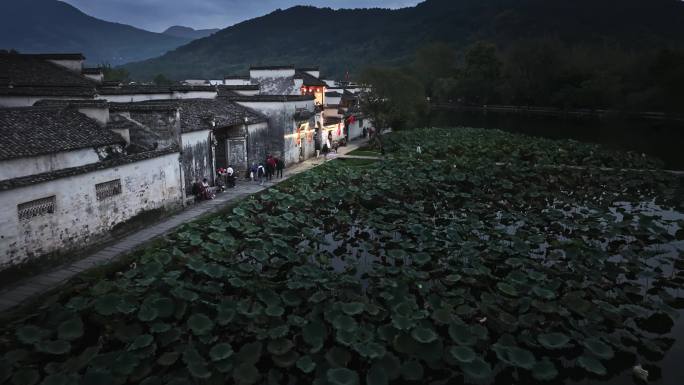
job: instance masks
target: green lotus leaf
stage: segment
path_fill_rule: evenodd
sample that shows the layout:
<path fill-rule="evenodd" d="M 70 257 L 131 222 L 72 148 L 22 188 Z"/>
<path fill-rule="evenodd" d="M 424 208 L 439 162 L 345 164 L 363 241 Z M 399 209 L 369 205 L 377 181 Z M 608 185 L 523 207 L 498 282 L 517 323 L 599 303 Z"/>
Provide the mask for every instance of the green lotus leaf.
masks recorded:
<path fill-rule="evenodd" d="M 192 364 L 205 364 L 206 362 L 205 360 L 199 352 L 193 345 L 189 345 L 183 353 L 183 362 L 189 365 Z"/>
<path fill-rule="evenodd" d="M 315 351 L 319 350 L 322 346 L 327 334 L 325 326 L 322 322 L 317 320 L 310 322 L 302 328 L 302 335 L 305 342 L 312 346 Z"/>
<path fill-rule="evenodd" d="M 260 359 L 262 353 L 263 345 L 261 342 L 254 342 L 243 345 L 237 353 L 237 357 L 240 362 L 251 364 L 256 364 Z"/>
<path fill-rule="evenodd" d="M 299 306 L 302 302 L 303 301 L 302 299 L 297 292 L 292 290 L 289 290 L 284 292 L 281 296 L 283 302 L 286 306 L 293 307 Z"/>
<path fill-rule="evenodd" d="M 593 354 L 599 358 L 604 359 L 610 359 L 614 356 L 614 352 L 612 348 L 608 345 L 602 341 L 597 338 L 589 338 L 583 341 L 583 345 Z"/>
<path fill-rule="evenodd" d="M 80 384 L 78 380 L 75 376 L 71 375 L 64 374 L 58 373 L 60 374 L 51 374 L 44 378 L 40 385 L 75 385 Z"/>
<path fill-rule="evenodd" d="M 272 317 L 279 317 L 283 315 L 285 311 L 286 310 L 282 307 L 278 305 L 269 305 L 265 310 L 265 314 Z"/>
<path fill-rule="evenodd" d="M 293 366 L 299 358 L 299 354 L 294 350 L 290 350 L 284 354 L 278 355 L 274 355 L 271 357 L 273 362 L 277 367 L 284 368 L 288 368 Z"/>
<path fill-rule="evenodd" d="M 571 338 L 562 333 L 554 332 L 552 333 L 542 334 L 538 335 L 537 339 L 539 343 L 543 346 L 548 349 L 561 349 L 567 346 L 567 345 Z"/>
<path fill-rule="evenodd" d="M 138 366 L 139 362 L 138 358 L 133 354 L 128 352 L 123 352 L 117 356 L 111 364 L 111 370 L 115 375 L 126 376 L 130 375 L 135 369 Z"/>
<path fill-rule="evenodd" d="M 286 336 L 289 332 L 289 325 L 285 324 L 280 326 L 275 327 L 268 330 L 268 336 L 273 339 L 282 338 Z"/>
<path fill-rule="evenodd" d="M 481 358 L 477 357 L 472 361 L 461 365 L 466 381 L 474 383 L 486 383 L 490 381 L 493 377 L 491 366 Z"/>
<path fill-rule="evenodd" d="M 188 327 L 192 330 L 194 334 L 199 335 L 204 335 L 208 333 L 213 329 L 214 325 L 210 318 L 203 314 L 199 313 L 198 314 L 194 314 L 190 316 L 187 322 Z"/>
<path fill-rule="evenodd" d="M 105 316 L 109 316 L 114 314 L 118 312 L 118 306 L 122 300 L 119 296 L 112 294 L 107 294 L 97 298 L 94 303 L 95 305 L 95 310 L 100 314 Z"/>
<path fill-rule="evenodd" d="M 354 349 L 363 357 L 369 359 L 374 359 L 383 357 L 386 353 L 386 349 L 383 345 L 373 342 L 365 342 L 354 345 Z"/>
<path fill-rule="evenodd" d="M 170 293 L 175 297 L 179 299 L 187 301 L 192 302 L 196 301 L 199 297 L 199 296 L 196 292 L 179 287 L 175 287 L 177 288 L 172 289 Z"/>
<path fill-rule="evenodd" d="M 140 308 L 139 312 L 138 313 L 138 319 L 144 322 L 149 322 L 154 320 L 158 317 L 158 313 L 157 309 L 147 304 L 143 304 Z"/>
<path fill-rule="evenodd" d="M 297 368 L 299 368 L 302 372 L 306 373 L 310 373 L 316 368 L 316 364 L 309 355 L 306 355 L 299 358 L 296 363 Z"/>
<path fill-rule="evenodd" d="M 148 334 L 144 334 L 137 337 L 130 346 L 128 350 L 135 350 L 144 348 L 150 345 L 154 340 L 153 336 L 152 336 Z"/>
<path fill-rule="evenodd" d="M 358 329 L 358 325 L 356 321 L 352 317 L 345 315 L 339 315 L 333 319 L 333 325 L 335 329 L 349 332 L 353 332 Z"/>
<path fill-rule="evenodd" d="M 363 303 L 357 302 L 351 302 L 349 303 L 342 303 L 341 306 L 342 311 L 346 314 L 351 316 L 361 314 L 364 310 L 365 306 Z"/>
<path fill-rule="evenodd" d="M 248 214 L 247 213 L 244 209 L 239 207 L 235 207 L 232 211 L 235 215 L 242 217 L 244 217 Z"/>
<path fill-rule="evenodd" d="M 417 327 L 412 330 L 411 335 L 415 340 L 421 343 L 429 343 L 435 341 L 438 337 L 436 333 L 431 329 L 423 327 Z"/>
<path fill-rule="evenodd" d="M 237 385 L 250 385 L 254 384 L 258 381 L 261 376 L 257 368 L 252 364 L 248 364 L 246 363 L 236 366 L 233 372 L 233 379 Z"/>
<path fill-rule="evenodd" d="M 134 312 L 138 309 L 137 304 L 133 303 L 130 302 L 126 300 L 123 300 L 117 304 L 117 311 L 123 314 L 130 314 Z"/>
<path fill-rule="evenodd" d="M 333 385 L 359 385 L 359 377 L 357 373 L 351 370 L 344 368 L 335 368 L 327 370 L 326 377 L 329 383 Z"/>
<path fill-rule="evenodd" d="M 346 367 L 351 359 L 351 355 L 348 350 L 337 346 L 333 346 L 326 354 L 325 357 L 329 364 L 333 367 Z"/>
<path fill-rule="evenodd" d="M 538 296 L 542 298 L 547 300 L 551 300 L 555 298 L 556 296 L 554 292 L 545 288 L 535 286 L 532 290 L 533 293 Z"/>
<path fill-rule="evenodd" d="M 469 363 L 475 360 L 477 357 L 476 353 L 469 347 L 465 346 L 454 346 L 449 349 L 451 356 L 461 363 Z"/>
<path fill-rule="evenodd" d="M 195 378 L 202 379 L 207 379 L 211 377 L 211 372 L 204 363 L 193 363 L 187 365 L 188 372 Z"/>
<path fill-rule="evenodd" d="M 150 325 L 150 331 L 154 333 L 162 333 L 166 332 L 171 329 L 171 325 L 166 323 L 160 322 L 156 322 Z"/>
<path fill-rule="evenodd" d="M 3 357 L 6 362 L 10 364 L 15 364 L 25 359 L 29 356 L 29 351 L 24 349 L 17 349 L 6 352 Z"/>
<path fill-rule="evenodd" d="M 418 361 L 414 360 L 410 360 L 403 363 L 400 371 L 403 378 L 408 381 L 419 381 L 423 379 L 424 373 L 424 369 L 422 365 Z"/>
<path fill-rule="evenodd" d="M 36 344 L 37 349 L 42 352 L 54 355 L 60 355 L 68 353 L 71 349 L 71 345 L 68 341 L 58 340 L 53 341 L 43 341 Z"/>
<path fill-rule="evenodd" d="M 505 294 L 513 297 L 517 297 L 518 295 L 518 291 L 511 285 L 507 283 L 503 282 L 499 282 L 498 284 L 497 282 L 497 287 L 501 292 Z"/>
<path fill-rule="evenodd" d="M 40 341 L 44 338 L 50 335 L 50 332 L 46 330 L 33 325 L 26 325 L 19 328 L 15 333 L 17 337 L 22 343 L 29 344 L 33 344 Z"/>
<path fill-rule="evenodd" d="M 282 355 L 290 351 L 294 347 L 294 343 L 288 339 L 279 339 L 275 340 L 271 340 L 267 345 L 267 351 L 274 355 Z"/>
<path fill-rule="evenodd" d="M 396 314 L 392 314 L 392 325 L 396 328 L 400 330 L 408 330 L 412 328 L 415 324 L 414 320 L 408 317 Z"/>
<path fill-rule="evenodd" d="M 607 370 L 603 364 L 595 358 L 587 355 L 582 355 L 584 356 L 579 357 L 577 361 L 580 367 L 584 368 L 588 372 L 596 374 L 600 376 L 606 375 Z"/>
<path fill-rule="evenodd" d="M 175 304 L 173 300 L 165 297 L 161 297 L 156 299 L 152 301 L 151 305 L 157 312 L 158 317 L 163 318 L 171 317 L 174 313 L 175 309 Z"/>
<path fill-rule="evenodd" d="M 534 355 L 530 351 L 514 346 L 505 346 L 497 343 L 492 346 L 492 348 L 496 353 L 499 359 L 515 367 L 518 367 L 526 369 L 531 369 L 536 362 Z"/>
<path fill-rule="evenodd" d="M 180 353 L 176 352 L 167 352 L 163 354 L 157 359 L 157 364 L 164 366 L 170 366 L 174 364 L 178 359 L 180 357 Z"/>
<path fill-rule="evenodd" d="M 328 295 L 324 292 L 321 291 L 317 292 L 310 297 L 308 301 L 314 303 L 319 303 L 323 301 L 328 298 Z"/>
<path fill-rule="evenodd" d="M 232 346 L 228 343 L 219 343 L 212 347 L 209 353 L 210 357 L 211 357 L 212 361 L 219 361 L 227 358 L 233 355 L 233 351 Z"/>
<path fill-rule="evenodd" d="M 385 370 L 382 365 L 376 362 L 371 367 L 368 371 L 366 375 L 366 385 L 389 385 L 389 379 L 387 374 Z"/>
<path fill-rule="evenodd" d="M 103 370 L 99 369 L 97 370 L 90 370 L 86 373 L 82 379 L 81 385 L 109 385 L 113 384 L 113 380 L 112 375 L 110 372 Z"/>
<path fill-rule="evenodd" d="M 18 371 L 13 375 L 11 380 L 13 385 L 33 385 L 37 383 L 40 379 L 40 375 L 37 370 L 31 369 L 23 369 Z"/>
<path fill-rule="evenodd" d="M 477 338 L 474 336 L 472 334 L 466 326 L 456 323 L 452 323 L 449 327 L 448 332 L 453 341 L 460 345 L 465 345 L 469 346 L 473 345 L 477 342 Z"/>
<path fill-rule="evenodd" d="M 532 369 L 532 374 L 534 378 L 540 381 L 550 381 L 556 378 L 558 374 L 558 372 L 554 364 L 547 359 L 542 360 L 537 362 Z"/>

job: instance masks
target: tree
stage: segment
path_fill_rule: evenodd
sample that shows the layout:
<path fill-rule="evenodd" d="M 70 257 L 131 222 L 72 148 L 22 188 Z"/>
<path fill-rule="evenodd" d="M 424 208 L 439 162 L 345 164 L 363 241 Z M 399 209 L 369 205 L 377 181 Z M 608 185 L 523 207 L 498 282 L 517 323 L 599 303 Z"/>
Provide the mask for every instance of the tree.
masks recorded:
<path fill-rule="evenodd" d="M 102 68 L 104 76 L 104 81 L 126 82 L 130 81 L 130 76 L 129 72 L 125 69 L 120 67 L 116 68 L 112 68 L 112 66 L 108 63 L 104 63 L 99 66 Z"/>
<path fill-rule="evenodd" d="M 174 83 L 173 81 L 162 74 L 159 74 L 154 77 L 153 82 L 156 85 L 161 86 L 166 85 L 170 85 Z"/>
<path fill-rule="evenodd" d="M 466 49 L 464 60 L 464 64 L 460 74 L 455 92 L 463 97 L 467 103 L 482 104 L 487 104 L 492 102 L 496 97 L 500 85 L 502 64 L 498 57 L 496 46 L 490 43 L 482 42 L 477 42 Z"/>
<path fill-rule="evenodd" d="M 360 79 L 363 84 L 369 87 L 369 91 L 364 94 L 361 99 L 362 109 L 369 114 L 376 128 L 388 128 L 399 129 L 419 124 L 428 109 L 424 89 L 421 82 L 400 70 L 384 68 L 370 68 L 363 72 Z"/>
<path fill-rule="evenodd" d="M 454 77 L 457 71 L 456 61 L 457 57 L 455 50 L 450 46 L 444 43 L 434 43 L 421 48 L 417 52 L 413 67 L 416 76 L 422 83 L 428 97 L 435 97 L 435 88 L 437 85 L 437 80 L 444 78 L 450 78 Z"/>

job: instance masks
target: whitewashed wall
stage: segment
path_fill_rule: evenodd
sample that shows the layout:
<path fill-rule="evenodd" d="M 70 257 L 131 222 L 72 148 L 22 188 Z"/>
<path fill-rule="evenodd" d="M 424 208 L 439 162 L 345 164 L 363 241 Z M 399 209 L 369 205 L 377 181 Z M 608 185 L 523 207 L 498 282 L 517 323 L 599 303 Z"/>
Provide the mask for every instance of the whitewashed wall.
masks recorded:
<path fill-rule="evenodd" d="M 295 76 L 295 68 L 281 68 L 283 69 L 262 70 L 254 69 L 250 70 L 250 76 L 252 79 L 265 78 L 291 77 Z"/>
<path fill-rule="evenodd" d="M 341 96 L 326 96 L 325 101 L 326 101 L 326 105 L 334 105 L 336 106 L 340 104 L 341 100 Z"/>
<path fill-rule="evenodd" d="M 250 85 L 252 84 L 250 79 L 224 79 L 223 84 L 226 85 Z"/>
<path fill-rule="evenodd" d="M 53 59 L 49 60 L 48 61 L 78 73 L 79 74 L 81 74 L 83 67 L 83 61 L 81 60 L 51 60 Z"/>
<path fill-rule="evenodd" d="M 217 91 L 174 91 L 172 97 L 174 99 L 215 99 L 217 96 Z"/>
<path fill-rule="evenodd" d="M 145 101 L 154 100 L 167 100 L 172 99 L 172 93 L 160 93 L 158 94 L 135 94 L 113 95 L 99 95 L 95 98 L 102 100 L 107 100 L 108 102 L 121 103 L 125 103 Z"/>
<path fill-rule="evenodd" d="M 97 154 L 93 148 L 87 148 L 78 150 L 61 152 L 32 157 L 6 160 L 0 162 L 0 180 L 4 180 L 53 171 L 95 163 L 99 161 Z"/>
<path fill-rule="evenodd" d="M 144 211 L 179 205 L 181 200 L 179 153 L 172 153 L 167 155 L 120 166 L 1 192 L 0 194 L 0 269 L 36 258 L 52 252 L 65 252 L 83 247 L 91 243 L 114 226 L 128 220 Z M 56 196 L 55 212 L 25 220 L 18 220 L 18 204 L 51 196 Z M 121 179 L 122 193 L 102 200 L 97 200 L 94 185 L 116 179 Z"/>

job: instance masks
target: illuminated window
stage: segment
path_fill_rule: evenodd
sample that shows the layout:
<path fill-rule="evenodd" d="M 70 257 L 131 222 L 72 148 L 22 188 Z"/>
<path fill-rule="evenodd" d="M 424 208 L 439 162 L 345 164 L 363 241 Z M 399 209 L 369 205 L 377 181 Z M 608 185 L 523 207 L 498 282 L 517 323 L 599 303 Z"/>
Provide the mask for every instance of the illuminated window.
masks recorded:
<path fill-rule="evenodd" d="M 22 203 L 18 205 L 18 216 L 20 220 L 27 220 L 36 217 L 54 213 L 56 199 L 55 195 L 50 197 L 42 198 L 28 202 Z"/>
<path fill-rule="evenodd" d="M 96 194 L 97 200 L 102 200 L 122 193 L 121 183 L 120 179 L 116 179 L 118 180 L 114 180 L 98 184 L 96 184 Z"/>

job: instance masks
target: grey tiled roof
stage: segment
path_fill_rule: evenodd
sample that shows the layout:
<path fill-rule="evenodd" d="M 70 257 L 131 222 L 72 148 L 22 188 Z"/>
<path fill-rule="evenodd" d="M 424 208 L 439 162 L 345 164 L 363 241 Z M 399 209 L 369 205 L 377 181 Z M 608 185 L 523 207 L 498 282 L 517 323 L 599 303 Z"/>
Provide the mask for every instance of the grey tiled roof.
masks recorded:
<path fill-rule="evenodd" d="M 272 65 L 270 66 L 252 66 L 251 65 L 250 70 L 271 70 L 290 69 L 294 69 L 295 65 Z"/>
<path fill-rule="evenodd" d="M 217 92 L 216 86 L 208 85 L 201 85 L 197 86 L 185 85 L 160 86 L 152 85 L 123 85 L 113 87 L 109 86 L 99 87 L 97 92 L 101 95 L 117 95 L 140 94 L 159 94 L 170 93 L 175 91 L 182 92 L 200 91 L 211 92 Z"/>
<path fill-rule="evenodd" d="M 103 69 L 99 67 L 96 67 L 92 68 L 83 68 L 81 72 L 82 74 L 99 75 L 104 74 Z"/>
<path fill-rule="evenodd" d="M 326 87 L 327 87 L 327 83 L 311 75 L 306 72 L 297 72 L 294 78 L 298 78 L 303 80 L 303 85 L 307 86 Z"/>
<path fill-rule="evenodd" d="M 179 152 L 178 147 L 173 147 L 161 150 L 144 152 L 131 155 L 125 155 L 115 158 L 82 166 L 64 169 L 6 180 L 0 181 L 0 191 L 9 190 L 22 187 L 29 186 L 58 179 L 119 166 Z"/>
<path fill-rule="evenodd" d="M 253 96 L 238 96 L 232 97 L 229 99 L 235 101 L 248 102 L 285 102 L 302 101 L 306 101 L 315 100 L 314 95 L 255 95 Z"/>
<path fill-rule="evenodd" d="M 327 92 L 326 91 L 325 96 L 330 97 L 341 97 L 342 95 L 342 93 L 334 91 L 332 92 Z"/>
<path fill-rule="evenodd" d="M 14 108 L 0 109 L 0 160 L 28 157 L 92 147 L 97 147 L 114 144 L 125 144 L 124 139 L 119 135 L 100 126 L 93 120 L 71 108 L 49 107 L 24 107 L 22 108 Z"/>
<path fill-rule="evenodd" d="M 190 132 L 240 124 L 243 124 L 244 117 L 248 118 L 250 123 L 266 122 L 268 119 L 264 115 L 245 107 L 239 105 L 225 98 L 218 98 L 216 99 L 188 99 L 166 100 L 158 100 L 135 103 L 130 103 L 127 105 L 160 105 L 173 106 L 180 109 L 181 123 L 181 132 Z M 211 125 L 212 120 L 216 123 L 215 127 Z M 112 102 L 111 107 L 117 104 Z"/>
<path fill-rule="evenodd" d="M 65 87 L 94 88 L 96 83 L 80 74 L 50 62 L 38 55 L 6 54 L 0 54 L 0 78 L 6 78 L 15 88 L 24 87 Z"/>

